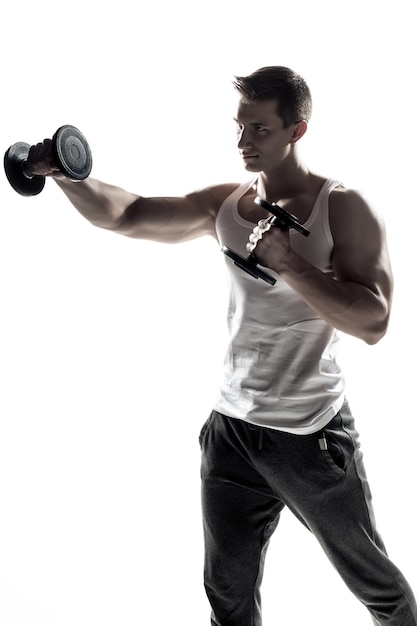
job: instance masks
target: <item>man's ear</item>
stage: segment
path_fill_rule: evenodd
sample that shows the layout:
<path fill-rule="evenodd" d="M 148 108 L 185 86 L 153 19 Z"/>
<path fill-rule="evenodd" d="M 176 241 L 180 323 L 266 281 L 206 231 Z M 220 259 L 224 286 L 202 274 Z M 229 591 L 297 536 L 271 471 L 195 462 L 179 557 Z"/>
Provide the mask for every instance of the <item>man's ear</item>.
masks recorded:
<path fill-rule="evenodd" d="M 308 127 L 307 121 L 303 120 L 299 122 L 294 126 L 293 133 L 290 139 L 290 143 L 295 143 L 300 139 L 301 139 L 306 132 Z"/>

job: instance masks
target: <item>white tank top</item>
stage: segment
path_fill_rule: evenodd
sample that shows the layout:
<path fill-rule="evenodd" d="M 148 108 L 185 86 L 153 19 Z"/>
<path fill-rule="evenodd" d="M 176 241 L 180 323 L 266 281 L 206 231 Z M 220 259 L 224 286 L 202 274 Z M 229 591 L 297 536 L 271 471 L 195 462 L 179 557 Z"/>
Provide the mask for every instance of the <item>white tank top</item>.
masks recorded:
<path fill-rule="evenodd" d="M 214 407 L 220 413 L 258 425 L 297 434 L 310 434 L 323 428 L 338 412 L 344 402 L 344 380 L 336 359 L 339 336 L 336 330 L 320 318 L 314 310 L 274 272 L 266 268 L 277 280 L 274 287 L 260 279 L 256 279 L 237 267 L 230 258 L 224 257 L 230 276 L 230 290 L 228 314 L 229 343 L 225 358 L 223 374 L 218 397 Z M 320 190 L 311 213 L 304 226 L 310 230 L 310 235 L 306 237 L 294 230 L 290 230 L 291 247 L 299 254 L 316 267 L 327 273 L 332 273 L 331 259 L 333 240 L 329 224 L 328 201 L 330 191 L 341 184 L 338 180 L 328 179 Z M 223 203 L 217 216 L 216 227 L 220 245 L 225 245 L 246 257 L 247 253 L 245 247 L 254 224 L 242 218 L 238 212 L 238 201 L 253 184 L 254 180 L 238 187 Z"/>

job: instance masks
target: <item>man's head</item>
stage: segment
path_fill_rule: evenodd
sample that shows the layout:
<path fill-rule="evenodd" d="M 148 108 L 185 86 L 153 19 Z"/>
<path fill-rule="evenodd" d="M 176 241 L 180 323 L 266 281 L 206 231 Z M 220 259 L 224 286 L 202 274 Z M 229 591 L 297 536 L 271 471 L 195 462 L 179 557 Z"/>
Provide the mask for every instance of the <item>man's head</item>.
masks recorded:
<path fill-rule="evenodd" d="M 286 128 L 303 120 L 309 122 L 312 111 L 312 100 L 310 90 L 305 81 L 301 76 L 290 69 L 282 66 L 269 66 L 257 70 L 248 76 L 244 77 L 235 77 L 233 84 L 243 99 L 252 102 L 271 100 L 277 101 L 277 113 L 281 117 Z"/>

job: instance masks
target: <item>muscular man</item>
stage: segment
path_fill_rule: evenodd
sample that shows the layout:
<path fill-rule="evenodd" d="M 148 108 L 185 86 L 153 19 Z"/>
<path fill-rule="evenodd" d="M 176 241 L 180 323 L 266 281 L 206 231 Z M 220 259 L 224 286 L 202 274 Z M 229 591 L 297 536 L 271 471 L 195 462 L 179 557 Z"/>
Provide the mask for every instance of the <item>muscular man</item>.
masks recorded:
<path fill-rule="evenodd" d="M 375 525 L 370 493 L 354 423 L 345 395 L 343 376 L 336 357 L 341 331 L 374 345 L 387 331 L 391 305 L 393 282 L 383 222 L 358 192 L 345 188 L 341 182 L 312 173 L 300 157 L 299 143 L 306 131 L 311 114 L 311 94 L 305 81 L 289 68 L 273 66 L 234 80 L 239 99 L 236 115 L 238 146 L 246 171 L 254 173 L 249 182 L 217 185 L 180 197 L 146 198 L 91 178 L 75 184 L 62 177 L 55 166 L 49 140 L 33 148 L 28 158 L 34 173 L 53 176 L 76 209 L 94 225 L 135 238 L 174 243 L 208 235 L 242 254 L 254 253 L 259 264 L 267 268 L 278 281 L 273 286 L 249 276 L 224 257 L 230 276 L 230 303 L 228 313 L 230 337 L 218 399 L 199 436 L 202 452 L 202 496 L 205 544 L 205 586 L 212 610 L 212 626 L 261 626 L 260 589 L 266 548 L 286 505 L 315 536 L 351 591 L 368 609 L 376 626 L 417 626 L 417 610 L 412 591 L 398 568 L 390 561 Z M 311 231 L 308 239 L 294 231 L 271 227 L 264 209 L 253 202 L 257 195 L 286 209 Z"/>

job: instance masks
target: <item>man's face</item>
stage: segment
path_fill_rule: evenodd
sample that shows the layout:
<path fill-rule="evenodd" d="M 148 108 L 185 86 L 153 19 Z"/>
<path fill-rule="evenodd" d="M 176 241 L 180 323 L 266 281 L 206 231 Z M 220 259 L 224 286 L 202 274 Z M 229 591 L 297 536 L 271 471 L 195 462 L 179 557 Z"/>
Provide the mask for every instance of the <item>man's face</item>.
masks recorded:
<path fill-rule="evenodd" d="M 267 172 L 277 168 L 289 151 L 294 130 L 293 125 L 285 130 L 283 121 L 277 112 L 277 102 L 273 100 L 248 102 L 240 98 L 235 119 L 237 127 L 238 148 L 243 160 L 245 167 L 248 171 L 257 172 L 262 171 Z"/>

